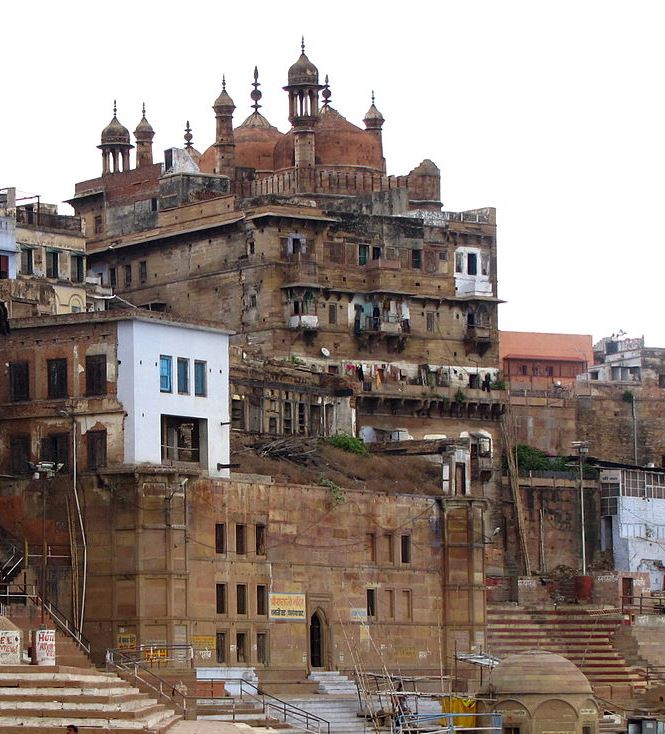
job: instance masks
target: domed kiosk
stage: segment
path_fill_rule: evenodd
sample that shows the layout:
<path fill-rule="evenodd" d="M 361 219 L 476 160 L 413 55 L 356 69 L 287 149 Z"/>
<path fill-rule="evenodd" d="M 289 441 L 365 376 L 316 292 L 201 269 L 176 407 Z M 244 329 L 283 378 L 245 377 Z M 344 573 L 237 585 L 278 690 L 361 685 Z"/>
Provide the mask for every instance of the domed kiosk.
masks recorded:
<path fill-rule="evenodd" d="M 593 697 L 593 691 L 587 678 L 572 662 L 562 656 L 542 650 L 532 650 L 508 656 L 494 669 L 481 695 L 490 699 L 484 703 L 485 710 L 501 713 L 503 721 L 503 731 L 512 734 L 540 734 L 547 731 L 563 734 L 598 734 L 598 709 Z"/>

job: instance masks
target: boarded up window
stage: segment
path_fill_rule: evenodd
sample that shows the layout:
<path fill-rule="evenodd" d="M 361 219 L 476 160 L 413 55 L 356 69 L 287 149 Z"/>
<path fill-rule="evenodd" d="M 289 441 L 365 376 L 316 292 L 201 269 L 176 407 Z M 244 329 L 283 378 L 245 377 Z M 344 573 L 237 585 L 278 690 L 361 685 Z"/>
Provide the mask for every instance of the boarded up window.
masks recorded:
<path fill-rule="evenodd" d="M 326 248 L 327 250 L 327 259 L 331 261 L 336 263 L 343 264 L 345 260 L 344 243 L 334 243 L 328 243 Z"/>
<path fill-rule="evenodd" d="M 236 584 L 237 610 L 237 614 L 241 615 L 247 614 L 247 584 Z"/>
<path fill-rule="evenodd" d="M 328 304 L 328 318 L 329 324 L 333 325 L 337 324 L 337 304 Z"/>
<path fill-rule="evenodd" d="M 268 660 L 268 652 L 267 633 L 263 632 L 264 633 L 257 633 L 256 639 L 257 641 L 257 663 L 263 664 L 267 664 Z"/>
<path fill-rule="evenodd" d="M 67 397 L 67 359 L 53 359 L 47 361 L 47 380 L 48 378 L 47 393 L 49 398 L 62 398 Z"/>
<path fill-rule="evenodd" d="M 267 615 L 267 586 L 260 584 L 256 588 L 257 599 L 256 602 L 256 611 L 257 615 L 262 616 Z"/>
<path fill-rule="evenodd" d="M 266 526 L 263 524 L 257 524 L 255 527 L 256 555 L 266 555 Z"/>
<path fill-rule="evenodd" d="M 226 553 L 226 527 L 224 523 L 217 523 L 215 526 L 215 547 L 216 553 L 222 554 Z"/>
<path fill-rule="evenodd" d="M 29 472 L 30 468 L 28 464 L 31 458 L 30 453 L 30 435 L 17 435 L 10 437 L 10 473 L 15 474 L 24 474 Z"/>
<path fill-rule="evenodd" d="M 91 355 L 86 357 L 86 395 L 90 396 L 95 395 L 102 395 L 106 393 L 107 373 L 107 364 L 106 355 Z"/>
<path fill-rule="evenodd" d="M 225 664 L 227 661 L 227 649 L 226 632 L 216 632 L 216 659 L 218 663 Z"/>
<path fill-rule="evenodd" d="M 70 439 L 69 434 L 53 434 L 41 439 L 40 459 L 43 461 L 63 464 L 62 471 L 68 469 L 69 457 L 69 447 Z"/>
<path fill-rule="evenodd" d="M 11 400 L 16 401 L 29 399 L 29 366 L 28 362 L 19 362 L 15 363 L 10 363 L 10 378 Z"/>
<path fill-rule="evenodd" d="M 227 614 L 227 592 L 226 594 L 227 587 L 225 583 L 217 583 L 216 586 L 216 614 Z"/>
<path fill-rule="evenodd" d="M 438 272 L 438 264 L 439 260 L 437 252 L 429 251 L 430 250 L 424 252 L 425 262 L 425 271 L 429 273 L 434 273 Z"/>
<path fill-rule="evenodd" d="M 241 555 L 245 555 L 247 551 L 246 546 L 246 525 L 242 524 L 236 524 L 235 532 L 236 538 L 236 554 Z"/>
<path fill-rule="evenodd" d="M 107 433 L 104 429 L 97 431 L 90 431 L 86 434 L 87 446 L 88 469 L 91 470 L 106 466 L 107 460 Z"/>

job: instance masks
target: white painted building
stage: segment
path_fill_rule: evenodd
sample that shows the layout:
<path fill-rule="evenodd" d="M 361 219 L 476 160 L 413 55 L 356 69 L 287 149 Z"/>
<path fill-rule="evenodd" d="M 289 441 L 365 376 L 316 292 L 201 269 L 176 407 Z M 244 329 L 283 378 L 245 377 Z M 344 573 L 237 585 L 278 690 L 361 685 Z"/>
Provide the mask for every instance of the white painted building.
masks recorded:
<path fill-rule="evenodd" d="M 616 570 L 630 572 L 642 571 L 650 574 L 651 590 L 665 589 L 665 470 L 634 468 L 600 469 L 601 497 L 601 546 L 603 550 L 612 549 Z"/>
<path fill-rule="evenodd" d="M 124 428 L 124 460 L 126 464 L 142 463 L 161 464 L 181 462 L 196 463 L 212 477 L 228 477 L 230 456 L 229 379 L 229 332 L 213 327 L 149 318 L 135 313 L 133 318 L 118 321 L 118 368 L 117 385 L 118 397 L 127 412 Z"/>

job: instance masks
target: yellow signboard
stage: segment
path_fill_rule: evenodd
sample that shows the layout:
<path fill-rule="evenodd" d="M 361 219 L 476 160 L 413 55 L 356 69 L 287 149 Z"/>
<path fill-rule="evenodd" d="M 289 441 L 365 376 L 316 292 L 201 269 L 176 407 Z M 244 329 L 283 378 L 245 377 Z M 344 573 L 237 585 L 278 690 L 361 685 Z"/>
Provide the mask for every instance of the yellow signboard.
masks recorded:
<path fill-rule="evenodd" d="M 269 617 L 272 620 L 301 621 L 306 621 L 306 607 L 305 594 L 301 593 L 273 593 L 269 593 Z"/>
<path fill-rule="evenodd" d="M 117 648 L 121 650 L 132 650 L 136 648 L 136 634 L 132 633 L 117 633 Z"/>

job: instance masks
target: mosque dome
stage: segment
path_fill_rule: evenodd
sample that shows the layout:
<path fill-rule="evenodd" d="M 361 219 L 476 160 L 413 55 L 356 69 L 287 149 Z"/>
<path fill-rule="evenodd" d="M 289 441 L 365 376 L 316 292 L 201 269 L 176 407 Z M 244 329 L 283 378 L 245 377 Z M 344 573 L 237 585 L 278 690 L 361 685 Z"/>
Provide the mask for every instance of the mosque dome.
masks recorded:
<path fill-rule="evenodd" d="M 136 140 L 144 140 L 151 141 L 155 133 L 153 128 L 146 118 L 145 113 L 145 105 L 143 105 L 142 118 L 138 124 L 134 133 Z"/>
<path fill-rule="evenodd" d="M 309 60 L 305 53 L 304 46 L 304 40 L 303 38 L 301 54 L 299 58 L 288 70 L 288 85 L 318 85 L 319 75 L 317 67 Z"/>
<path fill-rule="evenodd" d="M 593 695 L 591 686 L 587 678 L 577 666 L 563 656 L 543 650 L 531 650 L 521 653 L 510 655 L 503 660 L 493 669 L 489 685 L 496 696 L 517 695 L 526 695 L 531 694 L 549 696 L 578 694 Z"/>
<path fill-rule="evenodd" d="M 130 145 L 130 134 L 127 128 L 120 123 L 117 117 L 117 109 L 114 101 L 114 112 L 112 120 L 103 130 L 101 136 L 101 146 L 112 145 Z"/>
<path fill-rule="evenodd" d="M 344 166 L 361 166 L 381 171 L 383 167 L 383 159 L 380 144 L 376 137 L 351 123 L 332 107 L 326 106 L 322 110 L 320 115 L 314 126 L 315 136 L 315 165 Z M 294 167 L 294 132 L 290 131 L 275 145 L 274 158 L 274 171 Z"/>

